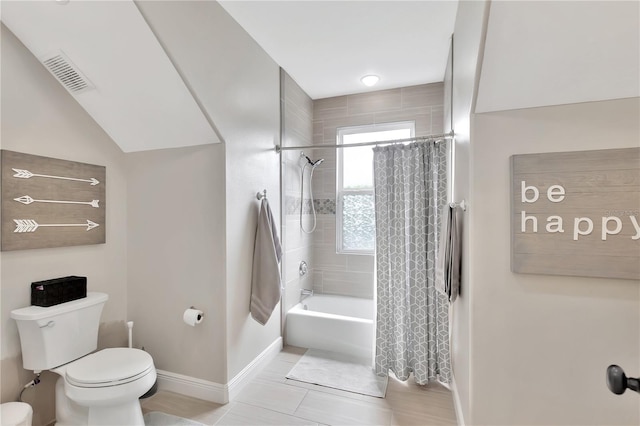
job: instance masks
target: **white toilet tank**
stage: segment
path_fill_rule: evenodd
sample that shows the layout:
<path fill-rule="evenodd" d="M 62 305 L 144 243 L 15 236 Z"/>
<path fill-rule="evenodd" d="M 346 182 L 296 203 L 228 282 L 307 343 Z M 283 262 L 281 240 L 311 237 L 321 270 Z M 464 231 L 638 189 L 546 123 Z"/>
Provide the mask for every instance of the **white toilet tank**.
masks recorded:
<path fill-rule="evenodd" d="M 48 307 L 29 306 L 11 311 L 11 316 L 17 323 L 22 349 L 23 367 L 28 370 L 38 371 L 51 369 L 79 358 L 97 349 L 97 339 L 101 313 L 104 305 L 108 299 L 108 295 L 103 293 L 89 292 L 86 298 L 76 300 Z"/>

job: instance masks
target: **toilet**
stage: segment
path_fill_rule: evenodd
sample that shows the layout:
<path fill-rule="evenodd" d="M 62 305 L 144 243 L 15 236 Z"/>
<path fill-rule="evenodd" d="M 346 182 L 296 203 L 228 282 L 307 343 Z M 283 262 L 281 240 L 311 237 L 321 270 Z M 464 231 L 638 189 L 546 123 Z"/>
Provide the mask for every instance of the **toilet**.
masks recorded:
<path fill-rule="evenodd" d="M 32 420 L 33 410 L 29 404 L 22 402 L 8 402 L 0 404 L 0 425 L 5 426 L 32 426 Z"/>
<path fill-rule="evenodd" d="M 17 323 L 21 343 L 24 368 L 38 373 L 44 370 L 49 370 L 59 375 L 55 393 L 57 426 L 84 425 L 124 425 L 145 426 L 138 398 L 151 389 L 156 380 L 156 372 L 152 357 L 147 352 L 132 348 L 108 348 L 96 352 L 99 323 L 102 310 L 109 296 L 103 293 L 89 292 L 84 298 L 48 307 L 31 306 L 14 310 L 10 314 Z"/>

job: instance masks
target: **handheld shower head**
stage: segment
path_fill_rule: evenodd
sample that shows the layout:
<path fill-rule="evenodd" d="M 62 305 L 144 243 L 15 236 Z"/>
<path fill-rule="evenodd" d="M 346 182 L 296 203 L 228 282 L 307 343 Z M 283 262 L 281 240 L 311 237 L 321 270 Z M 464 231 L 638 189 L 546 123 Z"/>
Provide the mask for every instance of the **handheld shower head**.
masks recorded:
<path fill-rule="evenodd" d="M 324 159 L 320 159 L 315 161 L 315 162 L 311 160 L 308 156 L 303 153 L 305 152 L 301 152 L 300 155 L 300 159 L 303 161 L 304 158 L 310 166 L 315 167 L 320 164 L 324 161 Z"/>

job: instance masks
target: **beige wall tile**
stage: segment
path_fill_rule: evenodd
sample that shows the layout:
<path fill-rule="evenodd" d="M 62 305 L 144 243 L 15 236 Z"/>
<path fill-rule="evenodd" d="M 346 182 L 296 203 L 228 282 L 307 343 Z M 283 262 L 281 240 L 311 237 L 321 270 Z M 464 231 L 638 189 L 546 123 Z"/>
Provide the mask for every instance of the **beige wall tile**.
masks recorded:
<path fill-rule="evenodd" d="M 311 117 L 313 118 L 312 127 L 312 132 L 314 136 L 318 135 L 322 135 L 323 132 L 324 120 L 320 119 L 315 118 L 317 117 Z"/>
<path fill-rule="evenodd" d="M 285 103 L 284 110 L 283 142 L 283 146 L 290 146 L 307 145 L 311 143 L 313 130 L 312 129 L 312 125 L 311 116 L 304 113 L 295 105 Z"/>
<path fill-rule="evenodd" d="M 364 272 L 334 271 L 323 271 L 323 289 L 324 293 L 345 295 L 357 297 L 369 298 L 373 298 L 374 291 L 373 284 L 373 271 L 368 273 Z"/>
<path fill-rule="evenodd" d="M 335 108 L 328 109 L 314 110 L 314 118 L 318 120 L 323 120 L 334 119 L 347 116 L 348 114 L 348 110 L 346 106 L 345 107 Z"/>
<path fill-rule="evenodd" d="M 375 260 L 374 255 L 347 255 L 347 270 L 355 272 L 368 272 L 373 273 L 374 271 Z"/>
<path fill-rule="evenodd" d="M 326 143 L 324 139 L 324 133 L 322 132 L 318 133 L 314 133 L 312 140 L 313 141 L 312 144 L 315 145 L 319 145 L 324 144 Z M 323 121 L 318 122 L 322 125 L 323 125 Z"/>
<path fill-rule="evenodd" d="M 299 223 L 299 214 L 291 215 L 286 217 L 286 244 L 284 248 L 287 252 L 304 248 L 309 248 L 312 241 L 312 236 L 303 232 L 300 228 Z"/>
<path fill-rule="evenodd" d="M 348 95 L 348 114 L 349 116 L 379 112 L 397 110 L 402 109 L 402 98 L 400 89 L 391 89 L 389 90 L 385 90 L 352 95 Z"/>
<path fill-rule="evenodd" d="M 317 99 L 313 101 L 313 114 L 316 115 L 322 111 L 331 109 L 346 108 L 347 106 L 347 96 L 338 96 L 329 98 Z"/>
<path fill-rule="evenodd" d="M 355 116 L 347 116 L 323 120 L 323 144 L 336 144 L 336 129 L 342 127 L 365 125 L 374 123 L 375 119 L 375 114 L 372 113 L 368 114 L 363 114 Z"/>
<path fill-rule="evenodd" d="M 285 71 L 284 76 L 284 98 L 287 104 L 292 104 L 297 106 L 299 110 L 304 112 L 307 116 L 313 116 L 313 102 L 311 99 L 293 79 Z"/>
<path fill-rule="evenodd" d="M 334 215 L 324 214 L 317 214 L 317 226 L 315 230 L 312 235 L 313 243 L 322 245 L 326 244 L 330 245 L 334 243 L 331 239 L 327 240 L 326 238 L 325 231 L 328 226 L 332 226 L 334 219 Z"/>
<path fill-rule="evenodd" d="M 431 113 L 431 106 L 424 106 L 415 108 L 405 109 L 394 111 L 379 112 L 374 114 L 374 119 L 375 124 L 395 122 L 406 121 L 415 121 L 417 116 L 430 115 Z"/>
<path fill-rule="evenodd" d="M 429 105 L 427 106 L 439 105 L 443 105 L 444 99 L 444 83 L 431 83 L 433 84 L 428 84 L 405 87 L 401 89 L 402 95 L 402 107 L 403 109 Z"/>
<path fill-rule="evenodd" d="M 312 287 L 315 293 L 319 293 L 320 294 L 324 293 L 323 284 L 323 275 L 322 271 L 314 269 L 312 276 L 313 276 L 313 287 Z"/>
<path fill-rule="evenodd" d="M 444 107 L 441 106 L 437 107 L 433 107 L 431 116 L 432 128 L 432 134 L 438 134 L 444 132 Z"/>
<path fill-rule="evenodd" d="M 313 246 L 314 248 L 314 252 L 315 268 L 317 269 L 328 270 L 337 268 L 340 270 L 346 271 L 346 257 L 336 253 L 335 246 L 327 245 L 317 245 L 317 244 Z"/>

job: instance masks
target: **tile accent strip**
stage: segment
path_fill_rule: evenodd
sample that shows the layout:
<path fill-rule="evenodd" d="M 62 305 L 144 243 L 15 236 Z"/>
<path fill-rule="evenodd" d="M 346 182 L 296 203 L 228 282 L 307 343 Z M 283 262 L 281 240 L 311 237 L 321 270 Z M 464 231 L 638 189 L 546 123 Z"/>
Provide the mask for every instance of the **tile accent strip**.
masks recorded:
<path fill-rule="evenodd" d="M 317 214 L 326 214 L 335 215 L 336 211 L 336 203 L 335 199 L 314 199 L 314 206 Z M 285 209 L 286 215 L 296 215 L 300 213 L 300 197 L 286 196 L 285 199 Z M 312 214 L 311 203 L 311 199 L 305 199 L 303 205 L 303 215 Z"/>

